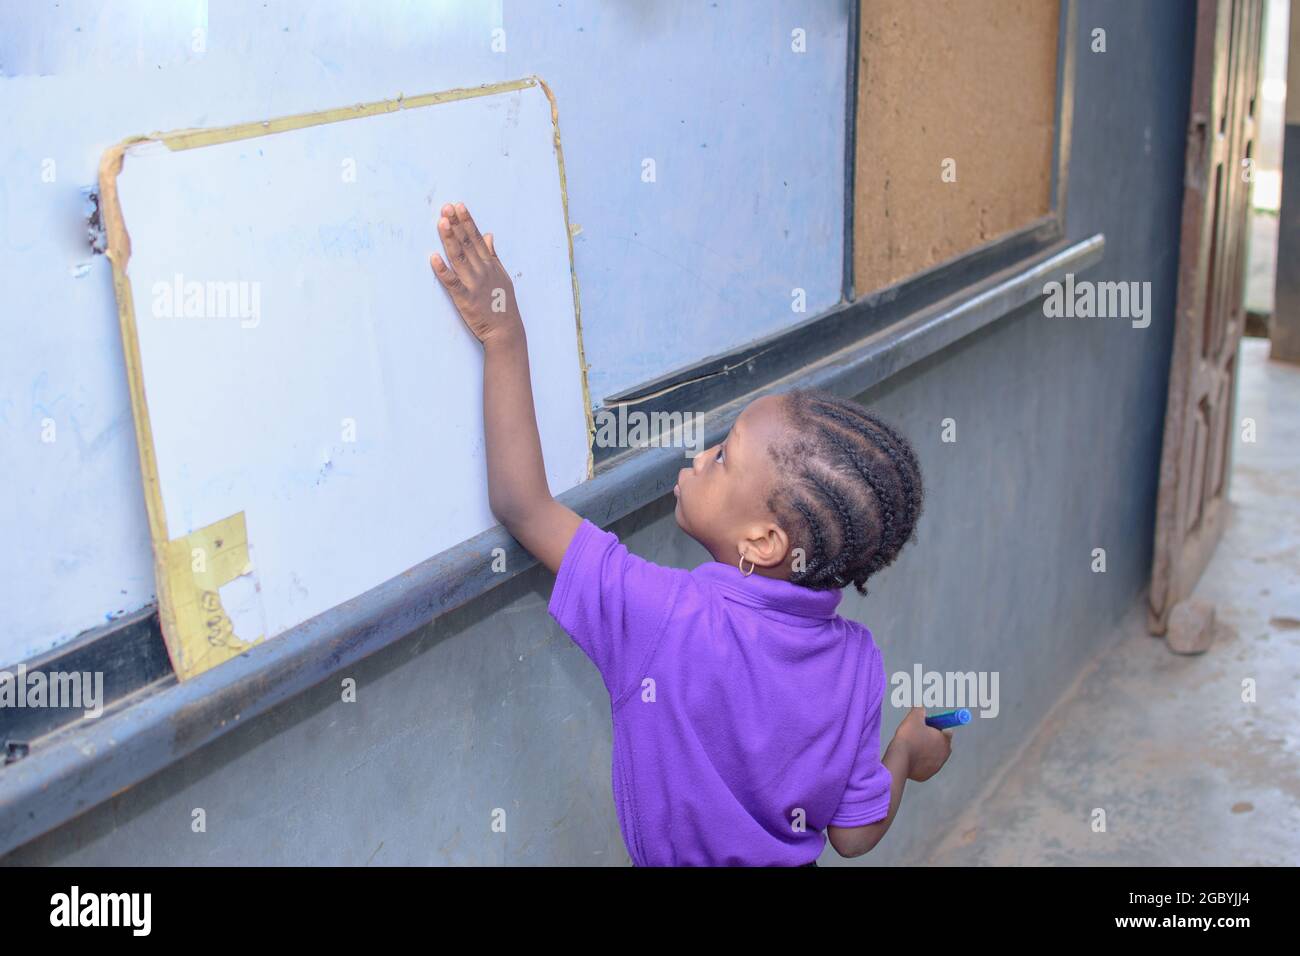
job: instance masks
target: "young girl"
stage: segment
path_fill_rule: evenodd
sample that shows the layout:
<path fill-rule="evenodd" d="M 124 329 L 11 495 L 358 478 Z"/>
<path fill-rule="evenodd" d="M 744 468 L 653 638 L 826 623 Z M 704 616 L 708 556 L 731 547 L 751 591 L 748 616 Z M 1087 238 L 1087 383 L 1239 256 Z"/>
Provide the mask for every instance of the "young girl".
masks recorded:
<path fill-rule="evenodd" d="M 879 651 L 868 629 L 835 613 L 847 584 L 864 594 L 867 577 L 890 564 L 911 536 L 922 505 L 921 477 L 913 451 L 903 437 L 859 406 L 822 392 L 797 391 L 756 399 L 742 410 L 724 442 L 696 456 L 675 485 L 677 524 L 715 557 L 692 571 L 659 566 L 631 554 L 615 537 L 554 500 L 549 492 L 533 405 L 525 333 L 510 277 L 495 253 L 492 234 L 481 235 L 464 204 L 442 206 L 438 229 L 449 261 L 432 254 L 431 267 L 484 351 L 484 413 L 490 508 L 510 533 L 557 576 L 548 611 L 598 667 L 611 698 L 613 729 L 612 783 L 621 833 L 636 865 L 815 865 L 826 839 L 846 858 L 873 849 L 895 818 L 906 780 L 924 781 L 938 771 L 950 753 L 950 734 L 925 726 L 923 707 L 910 710 L 881 759 L 879 743 L 886 678 Z"/>

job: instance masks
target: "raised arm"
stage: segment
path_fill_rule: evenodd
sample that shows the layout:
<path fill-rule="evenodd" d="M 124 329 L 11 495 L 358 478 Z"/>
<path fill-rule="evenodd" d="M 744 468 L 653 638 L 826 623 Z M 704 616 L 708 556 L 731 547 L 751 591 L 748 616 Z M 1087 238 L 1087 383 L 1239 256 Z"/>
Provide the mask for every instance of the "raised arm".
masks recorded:
<path fill-rule="evenodd" d="M 538 560 L 555 573 L 582 518 L 553 499 L 548 486 L 533 400 L 526 336 L 511 279 L 496 254 L 492 234 L 482 235 L 463 203 L 443 205 L 438 227 L 448 261 L 435 254 L 429 257 L 433 271 L 450 296 L 464 323 L 484 347 L 484 419 L 490 508 L 506 529 Z"/>

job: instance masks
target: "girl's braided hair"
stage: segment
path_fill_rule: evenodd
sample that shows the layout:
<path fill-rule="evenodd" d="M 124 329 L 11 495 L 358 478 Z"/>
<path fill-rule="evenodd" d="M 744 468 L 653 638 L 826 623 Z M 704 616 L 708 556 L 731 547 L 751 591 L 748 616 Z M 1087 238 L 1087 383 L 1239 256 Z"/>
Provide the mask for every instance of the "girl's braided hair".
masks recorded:
<path fill-rule="evenodd" d="M 923 502 L 922 476 L 912 447 L 897 431 L 858 404 L 821 389 L 799 389 L 784 394 L 793 439 L 785 448 L 770 450 L 782 474 L 766 505 L 789 533 L 792 548 L 803 548 L 803 569 L 793 572 L 791 582 L 816 590 L 840 589 L 852 583 L 859 594 L 866 595 L 865 580 L 890 564 L 913 535 Z"/>

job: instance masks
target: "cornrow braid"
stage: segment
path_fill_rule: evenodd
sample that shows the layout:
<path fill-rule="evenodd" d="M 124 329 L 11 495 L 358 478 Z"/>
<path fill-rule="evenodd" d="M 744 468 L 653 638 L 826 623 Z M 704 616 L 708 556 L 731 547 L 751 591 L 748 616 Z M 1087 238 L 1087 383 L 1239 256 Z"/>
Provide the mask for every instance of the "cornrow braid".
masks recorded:
<path fill-rule="evenodd" d="M 814 590 L 840 589 L 852 583 L 859 594 L 866 595 L 865 582 L 871 575 L 890 565 L 913 535 L 923 506 L 923 484 L 914 450 L 902 435 L 862 406 L 821 389 L 798 389 L 784 394 L 792 440 L 784 447 L 770 449 L 782 474 L 766 505 L 787 530 L 793 547 L 804 549 L 803 569 L 792 573 L 791 581 Z"/>

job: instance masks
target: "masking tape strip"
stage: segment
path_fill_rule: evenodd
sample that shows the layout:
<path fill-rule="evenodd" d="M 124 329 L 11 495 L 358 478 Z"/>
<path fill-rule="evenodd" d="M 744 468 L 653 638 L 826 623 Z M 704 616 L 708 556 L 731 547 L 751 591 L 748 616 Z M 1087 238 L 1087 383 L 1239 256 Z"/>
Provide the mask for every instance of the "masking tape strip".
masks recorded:
<path fill-rule="evenodd" d="M 99 208 L 107 239 L 106 255 L 110 259 L 136 436 L 153 556 L 161 629 L 173 668 L 179 675 L 181 671 L 170 580 L 166 560 L 166 547 L 169 537 L 161 495 L 155 449 L 143 380 L 142 365 L 134 310 L 132 289 L 127 272 L 131 250 L 130 239 L 123 222 L 117 188 L 117 178 L 122 169 L 124 153 L 129 146 L 145 141 L 148 137 L 133 137 L 105 150 L 99 165 Z"/>
<path fill-rule="evenodd" d="M 588 438 L 586 474 L 588 479 L 594 478 L 594 456 L 593 451 L 595 428 L 587 376 L 589 366 L 586 361 L 582 330 L 580 298 L 573 239 L 580 228 L 570 224 L 565 167 L 560 134 L 557 101 L 549 86 L 539 78 L 535 78 L 549 100 L 554 131 L 554 141 L 569 255 L 582 393 Z"/>
<path fill-rule="evenodd" d="M 395 99 L 338 108 L 216 128 L 179 130 L 166 133 L 155 133 L 147 138 L 161 141 L 172 150 L 181 150 L 234 141 L 353 119 L 517 90 L 538 85 L 539 80 L 533 76 L 518 80 L 470 88 L 460 88 L 406 98 L 400 95 Z"/>
<path fill-rule="evenodd" d="M 209 644 L 207 622 L 215 613 L 192 615 L 191 610 L 202 607 L 204 593 L 215 593 L 215 589 L 200 589 L 191 570 L 192 549 L 204 546 L 206 532 L 237 520 L 244 567 L 248 565 L 247 541 L 242 512 L 183 538 L 170 540 L 163 503 L 142 368 L 133 298 L 128 273 L 131 245 L 120 207 L 116 181 L 129 147 L 158 140 L 172 150 L 197 148 L 337 122 L 540 86 L 550 102 L 561 197 L 567 236 L 583 401 L 587 428 L 587 479 L 594 477 L 593 445 L 595 434 L 581 324 L 581 311 L 556 98 L 540 77 L 532 76 L 518 80 L 382 101 L 217 128 L 184 130 L 130 137 L 105 151 L 99 164 L 99 208 L 108 241 L 107 256 L 111 261 L 149 525 L 153 549 L 161 627 L 173 667 L 181 681 L 195 675 L 257 643 L 240 641 L 231 631 L 222 631 L 221 618 L 230 623 L 216 592 L 217 630 L 243 646 L 238 650 Z"/>
<path fill-rule="evenodd" d="M 165 560 L 167 578 L 170 584 L 174 635 L 177 645 L 177 673 L 181 680 L 197 675 L 261 642 L 265 635 L 237 635 L 230 617 L 222 603 L 220 589 L 237 578 L 252 573 L 244 512 L 240 512 L 167 542 Z"/>

